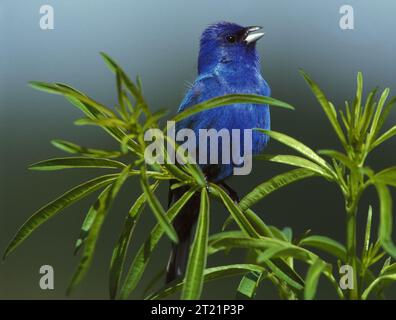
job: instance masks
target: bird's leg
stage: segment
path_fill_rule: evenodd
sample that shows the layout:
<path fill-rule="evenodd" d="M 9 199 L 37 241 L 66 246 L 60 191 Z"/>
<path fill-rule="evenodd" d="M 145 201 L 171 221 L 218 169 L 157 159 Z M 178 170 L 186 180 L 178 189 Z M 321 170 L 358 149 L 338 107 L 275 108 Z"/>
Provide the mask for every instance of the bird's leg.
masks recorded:
<path fill-rule="evenodd" d="M 234 201 L 234 203 L 238 204 L 240 200 L 237 192 L 231 187 L 223 181 L 219 183 L 225 190 L 233 201 Z"/>

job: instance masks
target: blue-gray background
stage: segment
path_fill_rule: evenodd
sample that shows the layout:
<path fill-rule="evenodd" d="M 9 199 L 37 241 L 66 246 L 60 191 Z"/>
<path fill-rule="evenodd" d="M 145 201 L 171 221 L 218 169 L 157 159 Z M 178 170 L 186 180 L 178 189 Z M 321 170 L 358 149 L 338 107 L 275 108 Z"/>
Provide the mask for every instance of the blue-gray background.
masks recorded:
<path fill-rule="evenodd" d="M 273 128 L 296 137 L 316 149 L 338 147 L 335 136 L 321 111 L 298 72 L 299 67 L 308 71 L 338 106 L 353 98 L 357 70 L 364 71 L 366 92 L 374 86 L 396 88 L 396 51 L 395 22 L 396 2 L 392 0 L 372 1 L 368 0 L 330 1 L 304 0 L 218 1 L 206 0 L 195 1 L 169 0 L 164 1 L 88 0 L 0 0 L 0 98 L 0 146 L 1 150 L 0 167 L 0 252 L 17 229 L 34 210 L 92 174 L 76 172 L 43 173 L 29 172 L 26 168 L 30 163 L 63 154 L 48 144 L 51 139 L 60 138 L 95 147 L 114 148 L 112 141 L 98 129 L 75 127 L 72 123 L 82 115 L 60 97 L 37 92 L 26 86 L 29 80 L 55 81 L 68 83 L 88 93 L 96 99 L 111 106 L 115 104 L 114 79 L 101 60 L 98 52 L 104 51 L 117 59 L 130 75 L 140 74 L 143 80 L 145 96 L 153 108 L 168 108 L 174 113 L 185 91 L 186 83 L 195 80 L 199 36 L 207 24 L 221 20 L 231 21 L 246 25 L 263 25 L 267 35 L 257 44 L 262 58 L 263 74 L 271 86 L 274 97 L 290 102 L 297 108 L 295 112 L 272 109 Z M 74 241 L 79 232 L 79 228 L 91 199 L 71 207 L 42 227 L 0 266 L 0 298 L 64 298 L 65 289 L 78 259 L 72 255 Z M 344 241 L 344 218 L 342 199 L 336 187 L 320 180 L 310 180 L 289 187 L 263 201 L 257 209 L 266 221 L 279 227 L 291 226 L 297 236 L 308 229 Z M 129 205 L 139 193 L 138 184 L 130 183 L 107 219 L 90 273 L 73 298 L 107 298 L 107 272 L 112 247 L 117 238 Z M 260 162 L 256 164 L 254 175 L 234 178 L 232 182 L 243 194 L 259 182 L 289 168 Z M 205 298 L 232 298 L 238 279 L 230 279 L 206 286 Z M 375 169 L 396 163 L 394 140 L 377 149 L 377 154 L 368 160 Z M 166 241 L 161 244 L 138 291 L 165 265 L 170 244 Z M 55 268 L 55 291 L 41 291 L 38 285 L 39 266 L 49 264 Z M 55 8 L 55 30 L 44 31 L 39 28 L 39 7 L 48 3 Z M 344 4 L 351 4 L 355 11 L 355 30 L 342 31 L 339 27 L 339 7 Z M 131 255 L 154 222 L 148 211 L 131 248 Z M 368 203 L 376 205 L 375 194 L 369 191 L 360 208 L 359 221 L 361 232 Z M 218 208 L 212 212 L 212 232 L 216 231 L 226 216 L 224 210 Z M 234 259 L 241 261 L 242 256 L 236 255 L 209 261 L 214 264 Z M 273 290 L 264 288 L 259 298 L 274 298 Z M 272 141 L 267 152 L 276 153 L 281 148 Z M 396 114 L 392 113 L 388 126 L 396 121 Z M 327 289 L 320 297 L 334 297 Z"/>

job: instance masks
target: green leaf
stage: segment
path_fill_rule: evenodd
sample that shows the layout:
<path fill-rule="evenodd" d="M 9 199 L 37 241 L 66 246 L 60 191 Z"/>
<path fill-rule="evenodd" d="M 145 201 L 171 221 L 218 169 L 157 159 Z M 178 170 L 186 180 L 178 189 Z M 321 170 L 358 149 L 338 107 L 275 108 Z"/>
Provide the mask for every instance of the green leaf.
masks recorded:
<path fill-rule="evenodd" d="M 396 166 L 392 167 L 390 167 L 381 171 L 378 173 L 373 177 L 373 181 L 376 182 L 396 187 Z"/>
<path fill-rule="evenodd" d="M 367 256 L 369 249 L 371 232 L 372 216 L 372 208 L 373 207 L 369 206 L 367 218 L 366 228 L 365 233 L 365 237 L 363 249 L 362 258 L 363 259 Z"/>
<path fill-rule="evenodd" d="M 200 208 L 198 222 L 194 240 L 192 244 L 188 262 L 182 294 L 181 298 L 184 300 L 190 300 L 199 299 L 203 289 L 204 273 L 206 265 L 208 241 L 209 223 L 209 198 L 205 187 L 201 192 Z"/>
<path fill-rule="evenodd" d="M 162 225 L 158 223 L 152 230 L 147 239 L 144 243 L 139 249 L 129 269 L 124 283 L 119 295 L 120 299 L 126 299 L 131 293 L 135 288 L 143 274 L 148 263 L 152 253 L 164 232 Z M 171 222 L 188 201 L 196 192 L 196 188 L 191 188 L 177 201 L 171 206 L 166 215 Z"/>
<path fill-rule="evenodd" d="M 117 117 L 114 113 L 106 107 L 94 101 L 79 91 L 69 86 L 62 84 L 58 83 L 54 84 L 50 84 L 41 82 L 31 82 L 30 85 L 35 88 L 41 90 L 53 93 L 59 94 L 63 94 L 67 100 L 68 100 L 90 118 L 94 119 L 101 118 L 104 116 Z M 118 128 L 106 127 L 105 130 L 113 137 L 118 141 L 121 142 L 123 137 L 126 135 L 122 129 Z M 135 141 L 129 139 L 128 148 L 135 154 L 139 154 L 139 147 Z"/>
<path fill-rule="evenodd" d="M 115 114 L 111 110 L 97 102 L 85 95 L 78 91 L 73 89 L 69 86 L 58 83 L 54 84 L 36 81 L 32 81 L 28 83 L 33 87 L 33 88 L 50 93 L 56 94 L 60 94 L 70 98 L 75 99 L 82 103 L 82 104 L 86 104 L 98 112 L 107 115 L 111 117 L 115 117 Z"/>
<path fill-rule="evenodd" d="M 230 264 L 232 265 L 220 266 L 206 269 L 204 272 L 204 281 L 207 282 L 214 280 L 240 275 L 250 271 L 257 272 L 262 272 L 265 270 L 261 267 L 256 265 L 250 264 Z M 184 284 L 184 280 L 180 281 L 173 282 L 161 289 L 157 292 L 152 294 L 144 299 L 151 300 L 162 299 L 176 292 L 182 288 Z"/>
<path fill-rule="evenodd" d="M 361 102 L 362 100 L 363 82 L 363 76 L 361 72 L 358 72 L 357 77 L 357 86 L 356 95 L 354 103 L 354 110 L 355 122 L 358 123 L 360 122 Z"/>
<path fill-rule="evenodd" d="M 112 183 L 117 178 L 118 174 L 111 174 L 98 177 L 82 184 L 68 191 L 58 198 L 43 207 L 34 213 L 23 225 L 18 231 L 8 246 L 4 254 L 3 259 L 19 245 L 35 230 L 42 224 L 59 212 L 69 206 L 93 192 Z"/>
<path fill-rule="evenodd" d="M 140 80 L 138 81 L 139 83 L 139 87 L 136 86 L 127 75 L 124 71 L 110 56 L 103 52 L 100 53 L 105 62 L 113 73 L 119 74 L 121 79 L 120 80 L 124 83 L 126 87 L 135 98 L 136 99 L 138 103 L 137 104 L 141 106 L 143 111 L 147 114 L 150 114 L 147 104 L 141 94 L 141 90 L 140 86 L 141 86 Z"/>
<path fill-rule="evenodd" d="M 302 143 L 291 137 L 282 133 L 274 131 L 267 130 L 256 128 L 255 130 L 262 132 L 281 143 L 293 149 L 302 154 L 319 165 L 326 170 L 331 174 L 333 173 L 328 163 L 311 149 Z"/>
<path fill-rule="evenodd" d="M 258 272 L 249 272 L 249 273 L 243 276 L 240 282 L 237 290 L 238 294 L 249 299 L 255 298 L 254 297 L 262 276 L 262 273 Z"/>
<path fill-rule="evenodd" d="M 328 100 L 322 91 L 319 87 L 311 78 L 305 71 L 301 70 L 300 71 L 304 78 L 306 82 L 307 82 L 318 101 L 321 105 L 331 124 L 338 137 L 345 148 L 347 146 L 347 142 L 345 138 L 345 136 L 339 123 L 338 122 L 336 117 Z"/>
<path fill-rule="evenodd" d="M 320 275 L 324 272 L 327 266 L 327 264 L 322 260 L 318 258 L 317 258 L 308 270 L 305 282 L 304 295 L 305 300 L 311 300 L 315 298 L 318 283 Z"/>
<path fill-rule="evenodd" d="M 374 289 L 383 282 L 386 281 L 396 281 L 396 274 L 389 274 L 391 275 L 387 275 L 376 278 L 369 286 L 370 287 L 366 288 L 362 294 L 362 300 L 366 300 L 370 294 L 373 290 Z"/>
<path fill-rule="evenodd" d="M 379 129 L 380 131 L 379 124 L 379 123 L 383 107 L 387 98 L 388 98 L 390 92 L 389 88 L 386 88 L 381 95 L 381 96 L 376 109 L 371 125 L 368 137 L 368 144 L 370 145 L 377 136 Z"/>
<path fill-rule="evenodd" d="M 84 244 L 88 236 L 92 226 L 98 213 L 98 210 L 96 206 L 91 206 L 83 222 L 80 233 L 79 238 L 76 240 L 74 252 L 75 256 L 78 253 Z M 102 203 L 108 195 L 108 191 L 106 188 L 99 196 L 97 201 L 96 202 L 97 204 Z"/>
<path fill-rule="evenodd" d="M 63 140 L 52 140 L 51 143 L 53 145 L 57 148 L 63 151 L 74 154 L 79 154 L 83 156 L 94 157 L 99 158 L 116 158 L 121 156 L 121 153 L 117 151 L 111 151 L 96 149 L 87 148 L 83 147 L 71 142 Z"/>
<path fill-rule="evenodd" d="M 374 88 L 369 94 L 367 98 L 366 103 L 364 109 L 363 115 L 360 122 L 359 128 L 359 132 L 362 133 L 366 133 L 370 124 L 370 122 L 374 114 L 376 104 L 373 101 L 374 98 L 378 89 L 379 88 Z"/>
<path fill-rule="evenodd" d="M 243 211 L 251 207 L 256 203 L 275 191 L 294 182 L 310 177 L 317 175 L 310 170 L 305 169 L 301 168 L 302 169 L 295 169 L 291 171 L 278 175 L 263 183 L 257 186 L 250 192 L 240 201 L 239 206 Z"/>
<path fill-rule="evenodd" d="M 348 156 L 338 151 L 334 150 L 322 149 L 324 150 L 319 150 L 318 153 L 319 154 L 327 156 L 339 161 L 344 165 L 350 169 L 353 170 L 357 167 L 356 166 L 353 162 L 353 161 L 348 158 Z"/>
<path fill-rule="evenodd" d="M 378 146 L 389 139 L 396 135 L 396 126 L 394 126 L 391 128 L 379 137 L 373 142 L 371 146 L 371 150 Z"/>
<path fill-rule="evenodd" d="M 264 221 L 254 212 L 250 209 L 244 210 L 245 216 L 256 231 L 260 236 L 271 237 L 269 238 L 273 237 L 272 231 L 271 231 L 270 227 L 266 225 Z"/>
<path fill-rule="evenodd" d="M 384 109 L 379 118 L 377 128 L 377 133 L 381 130 L 391 110 L 394 106 L 396 103 L 396 97 L 393 97 L 387 104 Z"/>
<path fill-rule="evenodd" d="M 332 239 L 324 236 L 313 235 L 307 237 L 303 239 L 299 242 L 299 246 L 304 246 L 319 249 L 332 255 L 336 257 L 342 261 L 346 261 L 346 250 L 344 246 L 335 240 Z"/>
<path fill-rule="evenodd" d="M 109 118 L 95 119 L 83 118 L 75 121 L 74 124 L 77 125 L 81 126 L 86 125 L 91 125 L 105 127 L 109 127 L 126 129 L 127 128 L 127 124 L 123 121 L 117 118 Z"/>
<path fill-rule="evenodd" d="M 226 207 L 229 212 L 232 216 L 241 229 L 248 235 L 252 237 L 258 238 L 260 236 L 250 223 L 243 212 L 238 205 L 237 206 L 234 202 L 222 188 L 214 184 L 210 184 L 210 188 L 211 192 L 217 194 L 220 198 Z"/>
<path fill-rule="evenodd" d="M 271 261 L 272 260 L 267 260 L 265 263 L 266 265 L 277 278 L 283 281 L 287 284 L 293 288 L 297 290 L 302 290 L 304 286 L 304 282 L 299 275 L 282 260 L 276 260 L 275 259 L 276 263 Z"/>
<path fill-rule="evenodd" d="M 294 254 L 298 253 L 298 259 L 308 259 L 315 256 L 307 250 L 295 246 L 287 242 L 272 238 L 262 237 L 258 239 L 250 238 L 246 236 L 242 237 L 234 236 L 231 234 L 227 237 L 218 237 L 212 240 L 210 244 L 210 253 L 217 252 L 221 250 L 229 250 L 233 248 L 240 248 L 257 250 L 274 249 L 290 249 L 290 252 L 279 252 L 281 253 L 288 254 L 292 252 Z M 266 264 L 277 277 L 283 280 L 293 287 L 299 290 L 303 288 L 303 282 L 295 271 L 288 266 L 283 260 L 274 260 L 273 262 L 268 259 L 275 258 L 275 253 L 274 255 L 264 256 L 260 260 Z"/>
<path fill-rule="evenodd" d="M 126 165 L 118 161 L 102 158 L 96 158 L 74 157 L 68 157 L 66 158 L 57 158 L 41 161 L 31 165 L 29 167 L 30 170 L 45 171 L 50 171 L 66 169 L 73 168 L 96 168 L 119 169 L 125 169 Z"/>
<path fill-rule="evenodd" d="M 379 236 L 379 240 L 383 248 L 388 254 L 394 258 L 396 258 L 396 247 L 392 240 L 392 233 L 393 221 L 392 214 L 393 216 L 392 209 L 392 198 L 389 191 L 388 187 L 381 183 L 376 183 L 375 186 L 377 190 L 378 195 L 380 204 L 380 215 Z"/>
<path fill-rule="evenodd" d="M 223 106 L 228 106 L 234 104 L 241 103 L 252 103 L 260 105 L 269 105 L 294 110 L 294 107 L 287 103 L 268 97 L 258 95 L 248 94 L 230 94 L 219 97 L 216 97 L 211 99 L 187 108 L 183 111 L 179 113 L 170 120 L 173 121 L 178 122 L 190 116 L 201 112 L 207 110 Z"/>
<path fill-rule="evenodd" d="M 279 239 L 280 240 L 289 242 L 285 234 L 279 229 L 273 226 L 269 226 L 270 229 L 272 234 L 273 234 L 273 238 Z"/>
<path fill-rule="evenodd" d="M 138 221 L 145 206 L 146 202 L 146 197 L 143 192 L 135 202 L 130 209 L 128 214 L 125 220 L 124 226 L 121 234 L 113 250 L 110 266 L 110 270 L 109 289 L 111 300 L 116 298 L 119 285 L 122 274 L 126 256 L 127 251 L 133 232 Z M 150 187 L 154 192 L 159 183 L 157 182 Z"/>
<path fill-rule="evenodd" d="M 384 265 L 384 267 L 382 269 L 380 274 L 383 275 L 387 275 L 396 274 L 396 263 L 389 264 L 391 259 L 390 257 L 386 260 L 388 261 L 388 265 Z"/>
<path fill-rule="evenodd" d="M 122 171 L 112 185 L 108 186 L 104 192 L 104 195 L 98 199 L 91 210 L 96 210 L 96 213 L 88 234 L 86 238 L 84 248 L 81 259 L 69 285 L 67 291 L 68 296 L 82 280 L 87 272 L 91 264 L 95 250 L 98 237 L 106 215 L 120 189 L 129 176 L 129 171 L 130 167 L 128 166 Z"/>
<path fill-rule="evenodd" d="M 144 165 L 141 170 L 141 180 L 140 178 L 142 188 L 146 196 L 147 201 L 157 220 L 161 225 L 164 228 L 165 232 L 173 242 L 178 243 L 178 236 L 173 226 L 170 222 L 167 217 L 164 209 L 159 201 L 155 195 L 150 188 L 147 178 L 146 170 Z"/>
<path fill-rule="evenodd" d="M 293 232 L 291 228 L 290 227 L 286 227 L 284 228 L 283 228 L 282 232 L 285 236 L 287 241 L 291 243 L 292 243 L 293 239 Z"/>
<path fill-rule="evenodd" d="M 123 91 L 123 86 L 121 74 L 118 72 L 116 72 L 116 81 L 117 95 L 119 106 L 121 110 L 121 114 L 124 119 L 127 120 L 129 116 L 127 110 L 124 99 L 126 98 L 126 97 Z"/>
<path fill-rule="evenodd" d="M 257 259 L 258 263 L 266 263 L 264 262 L 271 260 L 269 259 L 282 258 L 294 258 L 307 262 L 309 262 L 309 257 L 304 250 L 300 250 L 296 247 L 289 246 L 276 246 L 267 249 L 262 253 L 259 255 Z"/>
<path fill-rule="evenodd" d="M 292 155 L 260 155 L 255 158 L 262 160 L 265 160 L 273 162 L 287 164 L 293 166 L 307 169 L 312 171 L 327 178 L 331 179 L 332 177 L 329 173 L 320 166 L 311 161 L 301 157 Z"/>

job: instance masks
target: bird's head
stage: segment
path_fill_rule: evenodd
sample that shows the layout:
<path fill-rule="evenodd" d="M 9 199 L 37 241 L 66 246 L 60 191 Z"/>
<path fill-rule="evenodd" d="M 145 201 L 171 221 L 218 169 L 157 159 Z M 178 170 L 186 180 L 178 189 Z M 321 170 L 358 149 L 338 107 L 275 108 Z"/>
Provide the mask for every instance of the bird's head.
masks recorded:
<path fill-rule="evenodd" d="M 265 34 L 257 31 L 263 28 L 255 26 L 244 27 L 234 23 L 226 22 L 220 22 L 208 26 L 204 31 L 201 37 L 199 58 L 198 65 L 198 69 L 199 73 L 208 71 L 219 66 L 236 63 L 254 67 L 258 67 L 258 56 L 256 50 L 256 42 Z"/>

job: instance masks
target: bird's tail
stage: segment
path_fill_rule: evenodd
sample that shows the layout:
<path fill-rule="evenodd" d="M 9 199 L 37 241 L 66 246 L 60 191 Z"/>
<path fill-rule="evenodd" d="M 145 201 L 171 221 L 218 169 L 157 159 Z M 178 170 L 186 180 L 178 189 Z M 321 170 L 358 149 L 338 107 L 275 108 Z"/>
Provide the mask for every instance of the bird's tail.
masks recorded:
<path fill-rule="evenodd" d="M 177 278 L 183 277 L 185 273 L 187 265 L 193 230 L 199 214 L 199 209 L 200 203 L 199 194 L 194 194 L 189 200 L 174 219 L 173 225 L 178 235 L 179 241 L 177 244 L 172 243 L 172 248 L 167 267 L 166 274 L 166 284 Z M 188 189 L 184 188 L 178 188 L 174 190 L 169 190 L 169 205 L 177 201 Z"/>

